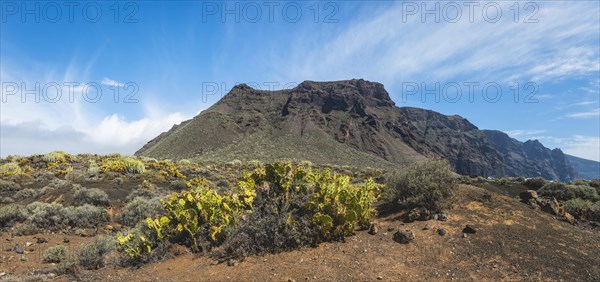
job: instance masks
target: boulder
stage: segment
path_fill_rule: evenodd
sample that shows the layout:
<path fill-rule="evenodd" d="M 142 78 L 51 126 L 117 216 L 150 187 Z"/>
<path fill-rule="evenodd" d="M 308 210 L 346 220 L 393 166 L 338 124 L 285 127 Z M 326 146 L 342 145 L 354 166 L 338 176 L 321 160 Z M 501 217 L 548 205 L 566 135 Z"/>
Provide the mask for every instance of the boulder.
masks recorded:
<path fill-rule="evenodd" d="M 407 220 L 408 222 L 412 222 L 417 220 L 421 221 L 425 221 L 431 219 L 432 215 L 431 211 L 427 210 L 429 209 L 424 208 L 420 207 L 422 208 L 415 208 L 410 211 L 407 215 Z"/>
<path fill-rule="evenodd" d="M 463 233 L 472 234 L 476 233 L 477 232 L 475 228 L 471 225 L 466 225 L 466 226 L 462 231 Z"/>
<path fill-rule="evenodd" d="M 413 232 L 409 230 L 404 230 L 406 231 L 398 231 L 393 234 L 393 240 L 401 244 L 407 244 L 411 242 L 415 238 Z"/>
<path fill-rule="evenodd" d="M 528 190 L 521 192 L 519 195 L 520 198 L 523 203 L 530 203 L 530 201 L 535 201 L 538 199 L 538 195 L 536 191 L 534 190 Z"/>

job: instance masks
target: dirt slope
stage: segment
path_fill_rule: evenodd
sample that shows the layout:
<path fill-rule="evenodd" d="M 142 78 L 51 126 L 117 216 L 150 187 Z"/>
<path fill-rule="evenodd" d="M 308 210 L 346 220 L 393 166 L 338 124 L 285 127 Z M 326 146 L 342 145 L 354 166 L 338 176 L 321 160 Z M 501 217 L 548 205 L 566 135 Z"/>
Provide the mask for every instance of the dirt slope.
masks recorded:
<path fill-rule="evenodd" d="M 325 243 L 316 248 L 308 248 L 291 252 L 249 258 L 232 266 L 204 257 L 186 254 L 164 262 L 147 265 L 137 269 L 105 269 L 99 272 L 82 274 L 82 279 L 116 281 L 241 281 L 359 281 L 380 279 L 385 281 L 454 280 L 464 281 L 499 280 L 541 280 L 596 281 L 600 275 L 600 232 L 570 225 L 539 211 L 532 210 L 514 199 L 471 186 L 461 186 L 459 199 L 447 222 L 437 221 L 418 222 L 402 224 L 394 214 L 377 220 L 380 232 L 373 236 L 362 230 L 344 243 Z M 392 241 L 392 232 L 388 228 L 412 230 L 417 238 L 406 246 Z M 476 227 L 477 233 L 462 237 L 462 230 L 467 223 Z M 444 228 L 448 233 L 444 236 L 437 235 L 437 228 Z M 433 228 L 422 230 L 426 223 Z"/>

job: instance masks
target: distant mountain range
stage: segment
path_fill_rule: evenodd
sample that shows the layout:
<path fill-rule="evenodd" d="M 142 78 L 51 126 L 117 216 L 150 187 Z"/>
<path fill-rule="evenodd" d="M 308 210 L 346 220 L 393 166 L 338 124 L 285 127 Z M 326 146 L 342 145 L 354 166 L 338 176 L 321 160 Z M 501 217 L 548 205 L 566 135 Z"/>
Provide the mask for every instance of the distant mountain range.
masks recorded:
<path fill-rule="evenodd" d="M 284 159 L 302 160 L 360 167 L 398 168 L 430 158 L 445 158 L 452 164 L 457 172 L 461 174 L 498 177 L 508 176 L 543 177 L 549 179 L 571 180 L 577 178 L 600 178 L 600 163 L 566 155 L 559 149 L 550 150 L 536 140 L 520 142 L 499 131 L 479 129 L 467 120 L 457 115 L 448 116 L 433 111 L 408 107 L 396 107 L 382 84 L 358 79 L 344 81 L 326 82 L 305 81 L 292 89 L 277 91 L 266 91 L 256 90 L 244 84 L 238 85 L 219 101 L 195 117 L 176 126 L 147 143 L 135 155 L 174 159 L 188 158 L 211 162 L 226 162 L 236 159 L 244 161 L 257 160 L 265 162 Z"/>

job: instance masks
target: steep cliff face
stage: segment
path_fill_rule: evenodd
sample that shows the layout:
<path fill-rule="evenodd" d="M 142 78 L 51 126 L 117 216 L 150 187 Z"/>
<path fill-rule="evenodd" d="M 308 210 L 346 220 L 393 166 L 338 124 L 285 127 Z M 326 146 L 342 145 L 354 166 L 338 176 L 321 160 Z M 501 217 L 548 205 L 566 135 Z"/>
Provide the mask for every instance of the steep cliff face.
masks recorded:
<path fill-rule="evenodd" d="M 344 81 L 326 82 L 305 81 L 293 89 L 278 91 L 259 91 L 242 84 L 235 87 L 217 103 L 194 118 L 160 135 L 140 149 L 136 154 L 161 158 L 193 158 L 206 161 L 254 160 L 271 161 L 279 159 L 292 159 L 364 167 L 368 166 L 392 169 L 430 158 L 446 158 L 460 174 L 501 177 L 506 175 L 541 176 L 553 179 L 564 179 L 572 176 L 572 170 L 560 150 L 551 151 L 537 142 L 523 144 L 500 132 L 480 130 L 461 116 L 449 116 L 423 109 L 396 106 L 382 84 L 358 79 Z"/>
<path fill-rule="evenodd" d="M 551 150 L 545 147 L 537 140 L 529 140 L 524 143 L 510 137 L 507 134 L 500 131 L 485 130 L 483 131 L 493 145 L 496 150 L 501 153 L 503 162 L 505 166 L 505 171 L 508 176 L 538 176 L 550 179 L 572 180 L 575 176 L 575 172 L 569 161 L 566 159 L 566 155 L 559 149 Z"/>

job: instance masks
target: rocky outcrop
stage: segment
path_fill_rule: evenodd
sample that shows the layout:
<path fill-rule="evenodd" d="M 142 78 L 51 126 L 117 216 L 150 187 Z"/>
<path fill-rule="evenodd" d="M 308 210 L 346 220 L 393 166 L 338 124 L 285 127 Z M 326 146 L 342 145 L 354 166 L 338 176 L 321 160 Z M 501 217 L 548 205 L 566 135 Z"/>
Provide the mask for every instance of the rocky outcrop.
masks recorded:
<path fill-rule="evenodd" d="M 443 158 L 448 160 L 457 172 L 466 175 L 492 176 L 496 177 L 509 176 L 542 177 L 550 179 L 568 179 L 573 177 L 573 171 L 561 150 L 549 150 L 536 141 L 522 143 L 501 132 L 481 130 L 467 120 L 457 115 L 449 116 L 428 110 L 408 107 L 397 108 L 382 84 L 359 79 L 325 82 L 306 81 L 292 89 L 277 91 L 260 91 L 243 84 L 235 86 L 226 96 L 191 120 L 185 122 L 160 135 L 138 151 L 136 155 L 171 159 L 188 158 L 209 161 L 253 160 L 272 161 L 278 159 L 293 159 L 365 167 L 369 166 L 390 169 L 401 167 L 430 158 Z"/>

